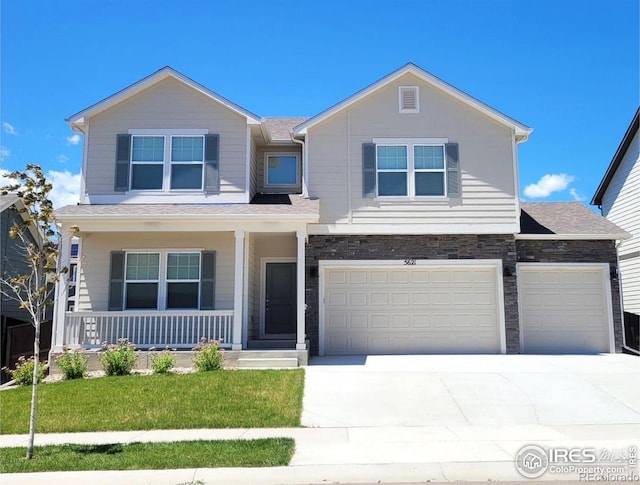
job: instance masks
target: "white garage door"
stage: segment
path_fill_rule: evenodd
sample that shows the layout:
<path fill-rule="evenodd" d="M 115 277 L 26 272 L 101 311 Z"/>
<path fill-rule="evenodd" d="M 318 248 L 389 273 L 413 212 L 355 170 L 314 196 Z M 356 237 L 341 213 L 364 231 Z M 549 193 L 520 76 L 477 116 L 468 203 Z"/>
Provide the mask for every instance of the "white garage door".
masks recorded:
<path fill-rule="evenodd" d="M 498 353 L 502 351 L 501 322 L 499 307 L 498 273 L 496 265 L 471 266 L 449 265 L 436 266 L 419 264 L 415 266 L 327 267 L 324 271 L 324 353 L 329 355 L 340 354 L 446 353 Z"/>
<path fill-rule="evenodd" d="M 518 268 L 520 303 L 520 311 L 522 326 L 522 350 L 526 353 L 593 353 L 610 351 L 609 332 L 611 319 L 610 292 L 608 288 L 608 266 L 596 265 L 577 265 L 541 266 L 521 264 Z"/>

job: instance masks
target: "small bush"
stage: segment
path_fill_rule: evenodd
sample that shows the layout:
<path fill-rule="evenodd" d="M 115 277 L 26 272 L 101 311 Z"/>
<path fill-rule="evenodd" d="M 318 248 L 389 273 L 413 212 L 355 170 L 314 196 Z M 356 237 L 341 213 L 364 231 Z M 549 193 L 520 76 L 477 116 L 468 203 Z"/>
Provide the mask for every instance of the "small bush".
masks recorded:
<path fill-rule="evenodd" d="M 209 341 L 203 337 L 198 344 L 193 350 L 195 351 L 194 364 L 195 367 L 198 372 L 218 370 L 223 368 L 223 360 L 224 360 L 222 352 L 219 348 L 219 341 L 213 339 Z"/>
<path fill-rule="evenodd" d="M 138 355 L 135 349 L 135 345 L 124 338 L 119 340 L 117 345 L 108 345 L 106 341 L 103 344 L 103 352 L 100 354 L 99 359 L 104 369 L 105 373 L 109 376 L 129 375 L 134 367 L 138 359 Z"/>
<path fill-rule="evenodd" d="M 7 372 L 16 380 L 19 385 L 29 385 L 33 384 L 33 375 L 35 362 L 33 356 L 28 359 L 20 355 L 14 369 L 8 369 Z M 39 383 L 45 378 L 47 367 L 47 362 L 39 362 L 37 378 Z"/>
<path fill-rule="evenodd" d="M 172 368 L 175 367 L 176 361 L 176 357 L 168 349 L 156 354 L 152 354 L 150 360 L 153 373 L 160 374 L 164 374 L 169 373 Z"/>
<path fill-rule="evenodd" d="M 64 353 L 60 356 L 56 358 L 56 363 L 61 369 L 63 373 L 64 379 L 80 379 L 86 376 L 88 368 L 88 360 L 86 356 L 79 351 L 64 349 Z"/>

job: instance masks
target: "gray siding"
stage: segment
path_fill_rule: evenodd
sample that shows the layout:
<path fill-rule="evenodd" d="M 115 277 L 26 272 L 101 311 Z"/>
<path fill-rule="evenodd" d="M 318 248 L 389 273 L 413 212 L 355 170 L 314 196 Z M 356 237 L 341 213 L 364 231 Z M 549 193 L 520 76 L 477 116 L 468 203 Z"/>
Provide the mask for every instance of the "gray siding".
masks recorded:
<path fill-rule="evenodd" d="M 640 176 L 640 136 L 637 132 L 611 181 L 602 199 L 602 212 L 605 217 L 632 235 L 632 239 L 622 241 L 618 249 L 621 258 L 620 265 L 623 293 L 624 307 L 625 311 L 640 314 Z"/>
<path fill-rule="evenodd" d="M 86 140 L 88 157 L 86 174 L 86 190 L 89 196 L 114 194 L 116 134 L 127 133 L 129 129 L 208 129 L 210 133 L 220 134 L 220 167 L 221 193 L 236 193 L 245 191 L 247 119 L 187 87 L 173 79 L 166 79 L 133 97 L 89 119 L 90 132 Z"/>
<path fill-rule="evenodd" d="M 511 130 L 438 90 L 427 85 L 412 75 L 408 74 L 310 129 L 308 135 L 310 195 L 321 199 L 321 224 L 343 223 L 386 224 L 398 223 L 413 224 L 444 224 L 461 227 L 468 224 L 483 224 L 502 225 L 511 230 L 516 223 L 517 189 L 515 185 L 512 134 Z M 366 199 L 362 197 L 362 144 L 378 137 L 411 138 L 448 138 L 449 142 L 459 144 L 462 173 L 462 200 L 387 201 L 380 199 Z M 400 114 L 398 106 L 398 89 L 400 85 L 420 85 L 420 114 Z"/>
<path fill-rule="evenodd" d="M 15 277 L 26 274 L 30 272 L 22 245 L 22 243 L 19 238 L 12 239 L 9 235 L 9 231 L 13 224 L 22 222 L 22 219 L 13 206 L 8 208 L 0 214 L 0 256 L 1 260 L 0 271 L 0 277 L 8 279 L 8 278 Z M 6 317 L 27 322 L 31 322 L 31 318 L 25 310 L 19 308 L 19 304 L 14 300 L 3 295 L 0 295 L 0 315 Z M 34 243 L 34 240 L 29 233 L 29 240 Z M 9 288 L 5 286 L 3 290 L 11 292 Z"/>

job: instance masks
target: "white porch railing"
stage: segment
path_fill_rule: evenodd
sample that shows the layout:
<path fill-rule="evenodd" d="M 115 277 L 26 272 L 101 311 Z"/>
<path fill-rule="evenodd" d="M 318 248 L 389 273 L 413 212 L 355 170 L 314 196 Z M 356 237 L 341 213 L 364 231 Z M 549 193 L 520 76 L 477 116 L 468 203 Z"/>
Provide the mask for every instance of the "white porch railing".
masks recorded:
<path fill-rule="evenodd" d="M 194 312 L 162 311 L 136 312 L 128 311 L 89 312 L 66 312 L 65 319 L 64 333 L 62 345 L 71 347 L 78 346 L 85 348 L 97 348 L 102 346 L 103 342 L 114 344 L 124 337 L 138 347 L 175 348 L 173 347 L 193 348 L 202 337 L 221 341 L 221 347 L 231 347 L 232 338 L 233 310 L 227 311 L 200 311 Z"/>

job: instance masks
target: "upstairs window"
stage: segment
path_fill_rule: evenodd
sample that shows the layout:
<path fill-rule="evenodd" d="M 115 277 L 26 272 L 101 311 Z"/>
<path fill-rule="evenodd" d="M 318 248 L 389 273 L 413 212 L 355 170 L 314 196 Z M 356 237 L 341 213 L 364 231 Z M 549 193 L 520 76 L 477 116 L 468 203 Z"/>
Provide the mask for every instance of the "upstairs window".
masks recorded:
<path fill-rule="evenodd" d="M 399 100 L 399 113 L 419 113 L 419 90 L 418 86 L 399 86 L 398 96 Z"/>
<path fill-rule="evenodd" d="M 461 178 L 458 143 L 450 143 L 446 138 L 374 138 L 372 143 L 362 143 L 363 198 L 398 198 L 412 200 L 417 198 L 438 197 L 461 198 Z"/>
<path fill-rule="evenodd" d="M 298 155 L 284 153 L 282 154 L 266 154 L 265 185 L 272 187 L 289 187 L 299 185 L 299 168 Z"/>
<path fill-rule="evenodd" d="M 209 134 L 203 129 L 184 129 L 164 130 L 138 129 L 129 134 L 117 134 L 116 163 L 114 190 L 118 192 L 137 191 L 183 191 L 188 190 L 214 192 L 219 191 L 219 135 Z"/>
<path fill-rule="evenodd" d="M 164 160 L 164 136 L 132 136 L 131 159 L 131 189 L 136 190 L 161 190 L 163 186 Z"/>
<path fill-rule="evenodd" d="M 171 189 L 188 189 L 201 190 L 203 181 L 204 141 L 204 136 L 172 136 L 171 141 Z"/>

